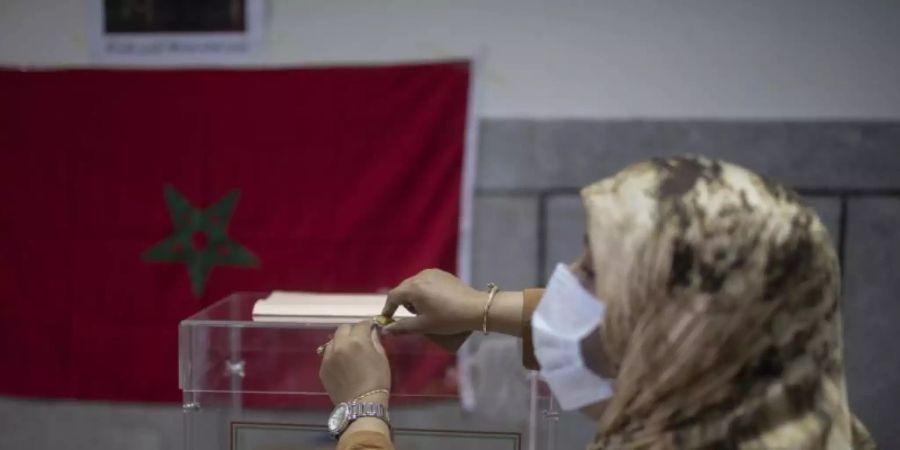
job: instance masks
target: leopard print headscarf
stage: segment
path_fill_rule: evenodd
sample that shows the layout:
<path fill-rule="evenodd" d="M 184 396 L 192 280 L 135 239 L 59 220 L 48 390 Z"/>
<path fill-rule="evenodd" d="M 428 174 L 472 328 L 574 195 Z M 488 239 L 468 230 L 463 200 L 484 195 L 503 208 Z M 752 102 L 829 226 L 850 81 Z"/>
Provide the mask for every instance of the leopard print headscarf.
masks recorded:
<path fill-rule="evenodd" d="M 839 267 L 830 239 L 818 216 L 791 191 L 732 164 L 698 157 L 677 157 L 641 162 L 583 189 L 582 196 L 587 213 L 590 249 L 596 269 L 596 292 L 607 304 L 607 314 L 601 331 L 606 352 L 616 374 L 614 394 L 603 412 L 593 449 L 788 449 L 867 450 L 875 447 L 864 428 L 848 411 L 842 362 Z"/>

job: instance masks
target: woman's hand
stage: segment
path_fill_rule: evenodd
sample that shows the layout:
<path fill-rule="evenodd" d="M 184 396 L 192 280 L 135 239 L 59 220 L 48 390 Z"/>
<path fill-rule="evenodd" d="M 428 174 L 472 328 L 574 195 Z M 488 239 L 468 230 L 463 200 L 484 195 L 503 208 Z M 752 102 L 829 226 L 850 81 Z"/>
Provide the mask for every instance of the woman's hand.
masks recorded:
<path fill-rule="evenodd" d="M 484 305 L 488 294 L 473 289 L 451 274 L 437 269 L 427 269 L 406 280 L 388 293 L 383 315 L 391 316 L 398 307 L 404 306 L 417 316 L 412 318 L 401 319 L 385 327 L 383 332 L 392 334 L 423 333 L 449 335 L 481 329 Z"/>
<path fill-rule="evenodd" d="M 331 399 L 336 404 L 351 400 L 360 395 L 378 389 L 391 389 L 391 375 L 388 361 L 371 319 L 352 325 L 344 324 L 337 329 L 333 338 L 325 347 L 319 373 L 320 379 Z M 379 401 L 387 405 L 387 395 L 367 397 L 365 401 Z"/>

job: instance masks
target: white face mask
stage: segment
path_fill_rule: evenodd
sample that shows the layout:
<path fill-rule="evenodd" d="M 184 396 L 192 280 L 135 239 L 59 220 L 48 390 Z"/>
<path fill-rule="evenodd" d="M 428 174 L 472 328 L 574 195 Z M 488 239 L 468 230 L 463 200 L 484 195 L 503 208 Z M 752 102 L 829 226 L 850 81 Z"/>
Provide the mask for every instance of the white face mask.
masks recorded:
<path fill-rule="evenodd" d="M 563 410 L 574 410 L 612 397 L 613 380 L 601 377 L 588 368 L 581 353 L 581 341 L 603 322 L 606 306 L 583 287 L 579 280 L 565 264 L 558 264 L 532 317 L 532 327 L 535 355 L 541 366 L 540 373 L 547 383 Z"/>

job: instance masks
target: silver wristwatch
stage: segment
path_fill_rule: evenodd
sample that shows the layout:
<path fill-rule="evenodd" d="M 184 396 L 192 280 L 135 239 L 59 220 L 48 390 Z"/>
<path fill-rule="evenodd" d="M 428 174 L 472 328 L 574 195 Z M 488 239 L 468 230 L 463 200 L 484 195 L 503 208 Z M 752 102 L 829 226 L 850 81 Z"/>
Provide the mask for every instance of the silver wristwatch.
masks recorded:
<path fill-rule="evenodd" d="M 354 420 L 363 417 L 375 417 L 384 421 L 392 432 L 388 411 L 384 405 L 380 403 L 368 402 L 354 402 L 342 402 L 335 407 L 330 416 L 327 424 L 329 432 L 334 439 L 338 439 L 341 435 Z"/>

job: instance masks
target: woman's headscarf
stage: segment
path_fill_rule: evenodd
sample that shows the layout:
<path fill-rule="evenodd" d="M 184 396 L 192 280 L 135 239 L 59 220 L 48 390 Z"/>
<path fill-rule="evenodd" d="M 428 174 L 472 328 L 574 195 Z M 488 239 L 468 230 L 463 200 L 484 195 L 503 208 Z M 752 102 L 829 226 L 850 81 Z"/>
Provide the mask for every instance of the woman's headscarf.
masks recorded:
<path fill-rule="evenodd" d="M 875 445 L 848 410 L 843 368 L 839 295 L 839 267 L 830 239 L 818 216 L 791 191 L 732 164 L 698 157 L 677 157 L 639 163 L 583 189 L 582 194 L 587 213 L 590 249 L 596 269 L 596 294 L 607 303 L 607 314 L 601 331 L 607 357 L 616 371 L 615 391 L 603 413 L 594 448 L 689 449 L 701 448 L 866 450 Z"/>

